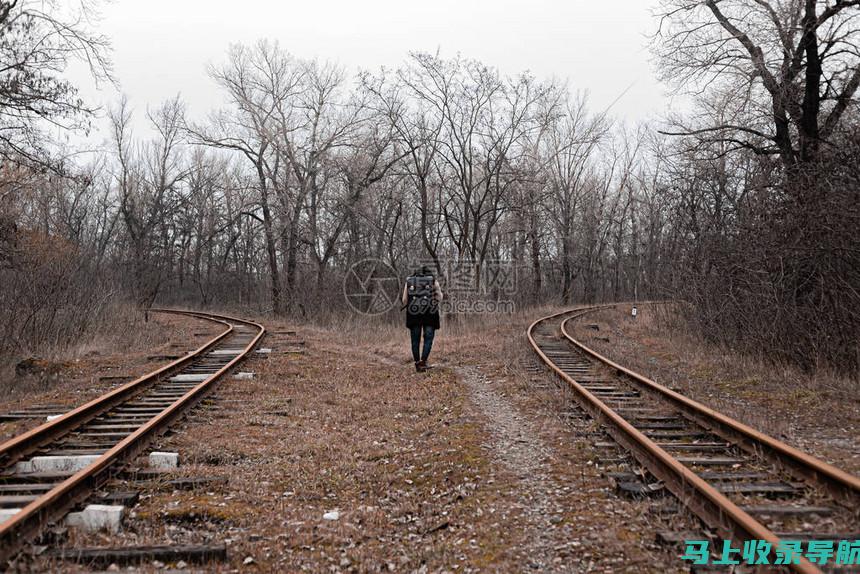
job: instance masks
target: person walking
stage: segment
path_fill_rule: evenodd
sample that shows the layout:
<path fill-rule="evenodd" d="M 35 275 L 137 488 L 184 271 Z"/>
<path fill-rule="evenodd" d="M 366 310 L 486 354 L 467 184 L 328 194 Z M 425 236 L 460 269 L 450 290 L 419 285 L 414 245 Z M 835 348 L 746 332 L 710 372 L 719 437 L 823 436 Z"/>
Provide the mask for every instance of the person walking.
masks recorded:
<path fill-rule="evenodd" d="M 416 371 L 423 372 L 429 368 L 427 362 L 431 351 L 435 333 L 440 327 L 439 305 L 444 297 L 438 282 L 429 267 L 423 266 L 406 279 L 402 296 L 402 302 L 406 309 L 406 325 L 411 334 L 411 348 Z M 421 339 L 423 333 L 423 350 L 421 346 Z"/>

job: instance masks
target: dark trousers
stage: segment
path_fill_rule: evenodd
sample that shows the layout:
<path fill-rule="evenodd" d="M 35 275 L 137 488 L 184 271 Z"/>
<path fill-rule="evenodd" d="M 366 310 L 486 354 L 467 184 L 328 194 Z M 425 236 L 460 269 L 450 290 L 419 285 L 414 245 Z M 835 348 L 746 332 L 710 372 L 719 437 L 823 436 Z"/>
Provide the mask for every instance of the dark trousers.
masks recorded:
<path fill-rule="evenodd" d="M 416 326 L 410 328 L 413 359 L 416 363 L 420 360 L 426 361 L 429 357 L 432 347 L 433 340 L 435 335 L 435 328 L 431 326 Z M 422 329 L 423 329 L 424 342 L 423 349 L 419 355 L 420 346 L 421 341 Z"/>

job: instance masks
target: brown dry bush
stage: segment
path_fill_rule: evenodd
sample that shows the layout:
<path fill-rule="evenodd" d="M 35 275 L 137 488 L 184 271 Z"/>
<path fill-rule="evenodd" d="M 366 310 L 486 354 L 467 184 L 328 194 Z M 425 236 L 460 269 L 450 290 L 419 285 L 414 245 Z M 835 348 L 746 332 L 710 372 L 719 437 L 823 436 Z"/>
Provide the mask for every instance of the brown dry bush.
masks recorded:
<path fill-rule="evenodd" d="M 752 190 L 725 232 L 706 239 L 707 264 L 692 267 L 682 276 L 681 293 L 694 305 L 687 307 L 688 317 L 706 339 L 773 360 L 797 364 L 810 371 L 825 367 L 855 376 L 860 372 L 860 209 L 860 139 L 853 134 L 843 138 L 840 146 L 829 150 L 817 166 L 806 166 L 774 185 Z"/>
<path fill-rule="evenodd" d="M 128 339 L 143 318 L 139 312 L 126 305 L 108 277 L 95 271 L 84 252 L 67 240 L 33 231 L 19 231 L 10 225 L 5 236 L 0 274 L 0 354 L 6 361 L 30 355 L 51 356 L 90 344 L 97 340 Z"/>

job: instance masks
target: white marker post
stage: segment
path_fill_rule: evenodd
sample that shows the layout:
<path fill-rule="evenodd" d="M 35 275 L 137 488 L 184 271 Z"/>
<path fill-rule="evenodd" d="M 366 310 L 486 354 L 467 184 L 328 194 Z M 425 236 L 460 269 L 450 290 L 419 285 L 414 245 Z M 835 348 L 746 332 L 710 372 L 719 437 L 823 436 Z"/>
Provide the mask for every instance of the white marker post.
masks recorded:
<path fill-rule="evenodd" d="M 632 319 L 636 319 L 638 312 L 637 307 L 635 306 L 632 307 L 631 316 L 634 318 Z"/>

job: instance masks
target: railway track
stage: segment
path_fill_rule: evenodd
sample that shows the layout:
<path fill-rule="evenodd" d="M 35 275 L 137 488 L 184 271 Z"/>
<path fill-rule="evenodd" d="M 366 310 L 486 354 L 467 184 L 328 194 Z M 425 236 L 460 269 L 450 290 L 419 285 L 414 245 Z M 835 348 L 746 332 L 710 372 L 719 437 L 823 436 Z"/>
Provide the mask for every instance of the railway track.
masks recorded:
<path fill-rule="evenodd" d="M 722 539 L 739 544 L 745 541 L 764 540 L 771 544 L 770 560 L 781 541 L 856 540 L 860 537 L 860 479 L 650 380 L 615 363 L 582 344 L 571 335 L 571 322 L 609 306 L 595 306 L 551 315 L 535 321 L 528 329 L 528 338 L 539 358 L 569 385 L 579 406 L 591 417 L 599 422 L 614 442 L 599 446 L 624 448 L 628 455 L 610 475 L 630 490 L 646 494 L 656 489 L 667 489 Z M 796 572 L 817 573 L 823 570 L 803 557 L 798 564 L 785 566 Z"/>
<path fill-rule="evenodd" d="M 30 541 L 36 538 L 47 526 L 60 520 L 71 510 L 85 501 L 102 485 L 143 452 L 154 439 L 198 402 L 238 363 L 249 355 L 266 332 L 261 324 L 227 316 L 185 311 L 157 310 L 161 312 L 186 315 L 222 325 L 224 330 L 197 349 L 174 361 L 10 440 L 0 446 L 0 499 L 14 514 L 0 524 L 0 570 Z"/>

